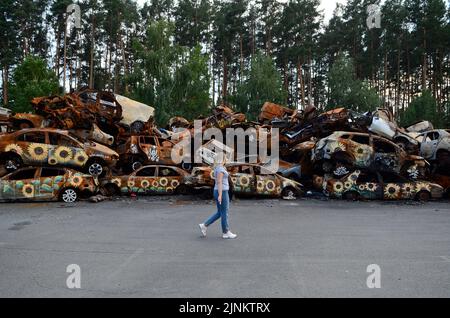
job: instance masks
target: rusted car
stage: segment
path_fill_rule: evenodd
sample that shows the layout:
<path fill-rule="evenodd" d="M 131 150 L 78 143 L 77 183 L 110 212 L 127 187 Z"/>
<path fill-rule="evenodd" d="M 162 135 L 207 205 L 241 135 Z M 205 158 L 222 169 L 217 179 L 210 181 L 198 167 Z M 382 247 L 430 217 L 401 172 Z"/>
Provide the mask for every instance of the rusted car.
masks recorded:
<path fill-rule="evenodd" d="M 107 194 L 111 195 L 120 194 L 164 194 L 174 194 L 172 193 L 186 194 L 190 189 L 183 182 L 184 178 L 190 175 L 185 171 L 175 166 L 153 165 L 148 165 L 140 168 L 129 175 L 126 175 L 109 178 L 101 183 Z"/>
<path fill-rule="evenodd" d="M 175 143 L 170 140 L 154 135 L 142 135 L 138 136 L 131 136 L 116 147 L 120 157 L 120 165 L 124 171 L 128 172 L 137 170 L 144 165 L 153 164 L 158 164 L 173 165 L 172 156 L 172 148 L 174 147 Z"/>
<path fill-rule="evenodd" d="M 105 146 L 88 141 L 83 144 L 74 138 L 66 131 L 48 128 L 46 129 L 26 129 L 7 134 L 0 134 L 0 163 L 4 165 L 8 171 L 13 171 L 25 165 L 44 165 L 79 168 L 94 176 L 101 176 L 106 172 L 106 168 L 114 166 L 119 159 L 119 155 L 114 151 Z"/>
<path fill-rule="evenodd" d="M 448 164 L 450 160 L 450 133 L 443 129 L 434 130 L 428 131 L 419 135 L 416 139 L 420 142 L 420 155 L 426 159 L 432 161 L 437 161 L 440 163 L 444 163 Z"/>
<path fill-rule="evenodd" d="M 385 172 L 369 173 L 364 173 L 359 170 L 355 171 L 340 179 L 330 178 L 326 178 L 319 176 L 314 176 L 314 183 L 315 187 L 322 190 L 328 195 L 335 198 L 344 198 L 350 200 L 364 199 L 369 200 L 379 199 L 388 200 L 414 199 L 422 201 L 427 201 L 431 199 L 438 199 L 442 198 L 444 190 L 440 185 L 426 181 L 410 180 L 398 174 Z"/>
<path fill-rule="evenodd" d="M 42 116 L 36 114 L 24 113 L 16 113 L 9 118 L 9 120 L 13 128 L 17 130 L 31 128 L 44 128 L 45 124 L 45 118 Z"/>
<path fill-rule="evenodd" d="M 324 172 L 333 172 L 335 176 L 342 176 L 347 174 L 353 169 L 370 169 L 374 171 L 387 171 L 399 173 L 415 179 L 424 174 L 428 163 L 421 157 L 407 154 L 403 149 L 394 143 L 384 138 L 374 135 L 369 134 L 338 131 L 326 138 L 321 139 L 316 145 L 312 154 L 312 160 L 317 164 L 319 164 Z"/>
<path fill-rule="evenodd" d="M 98 183 L 97 179 L 89 175 L 82 174 L 71 169 L 50 167 L 26 167 L 20 169 L 5 176 L 0 179 L 0 201 L 6 202 L 15 201 L 62 201 L 68 203 L 76 202 L 80 197 L 94 195 L 98 189 Z"/>
<path fill-rule="evenodd" d="M 302 195 L 303 191 L 303 186 L 299 183 L 276 174 L 270 173 L 260 166 L 256 164 L 229 164 L 226 166 L 231 178 L 233 193 L 240 195 L 253 195 L 275 197 L 293 198 Z M 184 179 L 185 184 L 193 188 L 211 188 L 214 184 L 214 179 L 212 167 L 195 167 L 192 171 L 191 175 Z"/>
<path fill-rule="evenodd" d="M 450 198 L 450 171 L 447 171 L 447 175 L 441 174 L 434 174 L 429 177 L 429 181 L 430 180 L 434 183 L 436 183 L 443 187 L 445 192 L 445 195 Z"/>
<path fill-rule="evenodd" d="M 291 116 L 293 115 L 295 111 L 294 110 L 274 103 L 268 102 L 267 102 L 262 106 L 260 114 L 258 118 L 259 122 L 264 123 L 270 123 L 275 119 L 282 119 L 287 116 Z"/>

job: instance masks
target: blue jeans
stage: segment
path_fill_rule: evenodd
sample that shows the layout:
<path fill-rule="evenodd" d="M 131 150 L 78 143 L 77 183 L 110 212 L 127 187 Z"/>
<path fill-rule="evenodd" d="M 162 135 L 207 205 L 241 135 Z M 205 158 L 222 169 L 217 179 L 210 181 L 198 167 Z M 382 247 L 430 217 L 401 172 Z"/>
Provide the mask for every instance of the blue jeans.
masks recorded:
<path fill-rule="evenodd" d="M 228 220 L 229 198 L 229 194 L 227 190 L 222 191 L 222 204 L 219 204 L 218 200 L 218 196 L 219 194 L 217 190 L 214 190 L 214 198 L 216 202 L 217 208 L 217 212 L 214 214 L 204 223 L 207 227 L 212 224 L 220 218 L 221 218 L 221 221 L 222 231 L 224 234 L 228 232 L 229 228 L 228 224 Z"/>

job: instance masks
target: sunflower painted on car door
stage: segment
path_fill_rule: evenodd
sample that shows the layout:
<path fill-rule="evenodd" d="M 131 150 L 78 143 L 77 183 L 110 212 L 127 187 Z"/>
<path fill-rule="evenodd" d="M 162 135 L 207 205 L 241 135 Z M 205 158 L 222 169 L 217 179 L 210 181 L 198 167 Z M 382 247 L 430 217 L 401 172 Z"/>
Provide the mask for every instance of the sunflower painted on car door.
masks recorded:
<path fill-rule="evenodd" d="M 181 182 L 187 173 L 183 174 L 181 170 L 175 167 L 163 166 L 146 166 L 139 169 L 129 176 L 125 176 L 114 178 L 111 182 L 118 186 L 122 193 L 151 194 L 170 194 L 176 192 L 178 187 L 181 185 Z"/>
<path fill-rule="evenodd" d="M 0 181 L 0 199 L 3 201 L 21 200 L 26 199 L 31 199 L 35 198 L 39 190 L 39 185 L 35 178 L 37 168 L 25 168 L 10 174 L 4 177 Z"/>
<path fill-rule="evenodd" d="M 49 151 L 49 147 L 46 142 L 45 132 L 33 131 L 30 132 L 26 132 L 17 136 L 16 139 L 16 144 L 8 146 L 12 149 L 6 149 L 5 151 L 13 150 L 20 155 L 23 160 L 25 164 L 29 164 L 31 165 L 35 163 L 40 164 L 47 163 L 48 159 Z"/>
<path fill-rule="evenodd" d="M 49 140 L 48 151 L 48 164 L 53 165 L 64 165 L 78 167 L 83 167 L 88 160 L 88 156 L 82 147 L 82 145 L 74 139 L 68 136 L 54 132 L 49 132 L 48 135 Z"/>
<path fill-rule="evenodd" d="M 237 193 L 250 194 L 254 193 L 256 185 L 256 180 L 254 172 L 253 166 L 249 165 L 241 165 L 237 166 L 230 167 L 230 174 L 233 185 L 233 191 Z"/>
<path fill-rule="evenodd" d="M 277 175 L 269 172 L 270 171 L 264 171 L 261 167 L 255 166 L 254 169 L 256 180 L 256 193 L 260 195 L 269 196 L 277 196 L 281 195 L 282 190 L 281 186 L 281 182 Z"/>

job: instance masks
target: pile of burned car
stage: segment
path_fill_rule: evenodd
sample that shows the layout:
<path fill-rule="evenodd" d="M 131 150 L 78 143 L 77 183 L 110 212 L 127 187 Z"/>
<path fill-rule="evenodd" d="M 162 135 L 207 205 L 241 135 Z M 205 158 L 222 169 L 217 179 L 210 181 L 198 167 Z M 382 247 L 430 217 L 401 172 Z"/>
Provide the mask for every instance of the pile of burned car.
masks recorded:
<path fill-rule="evenodd" d="M 198 193 L 211 195 L 214 182 L 212 167 L 217 149 L 226 153 L 232 193 L 238 196 L 253 196 L 292 199 L 312 193 L 319 193 L 330 198 L 395 200 L 402 199 L 428 200 L 440 198 L 449 193 L 450 181 L 450 134 L 448 130 L 436 129 L 428 122 L 421 122 L 405 128 L 398 127 L 390 110 L 380 109 L 371 113 L 359 114 L 345 108 L 337 108 L 321 113 L 313 106 L 302 110 L 295 110 L 268 102 L 263 105 L 257 122 L 248 121 L 245 114 L 237 112 L 225 104 L 212 109 L 210 116 L 199 119 L 202 134 L 210 127 L 223 132 L 228 128 L 255 128 L 258 133 L 245 140 L 245 149 L 265 138 L 269 139 L 274 127 L 279 130 L 279 150 L 278 171 L 269 170 L 270 162 L 253 160 L 234 145 L 230 147 L 214 139 L 199 145 L 192 141 L 188 155 L 201 157 L 199 162 L 193 163 L 185 158 L 186 152 L 176 161 L 173 156 L 174 151 L 182 142 L 191 141 L 195 133 L 195 124 L 181 117 L 171 118 L 166 127 L 157 127 L 153 119 L 155 110 L 149 106 L 109 92 L 82 89 L 62 96 L 39 97 L 31 100 L 35 114 L 14 114 L 4 108 L 0 115 L 0 201 L 59 200 L 70 203 L 82 198 L 100 194 L 107 196 L 163 195 Z M 260 135 L 259 128 L 266 128 L 270 136 Z"/>

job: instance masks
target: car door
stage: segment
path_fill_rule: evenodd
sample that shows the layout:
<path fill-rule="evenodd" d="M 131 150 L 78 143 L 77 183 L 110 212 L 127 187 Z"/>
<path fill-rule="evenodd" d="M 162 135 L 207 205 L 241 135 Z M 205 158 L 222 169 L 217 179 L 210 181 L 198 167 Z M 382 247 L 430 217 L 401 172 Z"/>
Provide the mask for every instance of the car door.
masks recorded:
<path fill-rule="evenodd" d="M 13 173 L 8 176 L 8 186 L 12 188 L 14 193 L 11 199 L 18 200 L 31 200 L 35 199 L 39 190 L 39 179 L 36 179 L 37 168 L 25 168 L 17 171 Z"/>
<path fill-rule="evenodd" d="M 259 195 L 274 196 L 279 196 L 282 190 L 281 187 L 281 182 L 280 178 L 276 174 L 270 173 L 266 169 L 262 169 L 259 167 L 253 166 L 255 177 L 256 189 L 255 193 Z"/>
<path fill-rule="evenodd" d="M 399 184 L 399 175 L 394 173 L 387 172 L 383 172 L 378 174 L 381 181 L 380 184 L 382 184 L 383 190 L 383 199 L 386 200 L 398 200 L 403 198 L 402 190 L 402 186 L 401 181 Z"/>
<path fill-rule="evenodd" d="M 155 163 L 159 162 L 160 160 L 160 153 L 158 145 L 158 141 L 156 137 L 154 136 L 140 136 L 139 139 L 139 144 L 141 151 L 143 151 L 147 157 L 148 162 Z"/>
<path fill-rule="evenodd" d="M 137 170 L 128 180 L 128 188 L 130 192 L 141 194 L 151 194 L 161 192 L 159 184 L 155 181 L 157 181 L 157 167 L 153 166 L 149 166 L 147 167 L 143 167 Z"/>
<path fill-rule="evenodd" d="M 48 133 L 49 148 L 49 152 L 48 163 L 51 165 L 58 165 L 67 166 L 82 167 L 87 162 L 88 156 L 84 150 L 82 144 L 70 137 L 59 133 L 53 132 Z"/>
<path fill-rule="evenodd" d="M 420 155 L 426 159 L 435 159 L 435 156 L 437 148 L 440 139 L 440 135 L 437 131 L 434 131 L 423 134 L 422 139 L 422 141 L 420 147 Z"/>
<path fill-rule="evenodd" d="M 25 132 L 17 136 L 16 141 L 18 145 L 23 151 L 22 155 L 22 159 L 25 164 L 46 164 L 48 159 L 49 151 L 49 147 L 46 143 L 46 136 L 44 132 L 38 131 L 28 131 L 30 132 Z"/>
<path fill-rule="evenodd" d="M 374 151 L 374 160 L 373 162 L 374 166 L 377 170 L 388 171 L 392 171 L 399 172 L 401 168 L 401 160 L 402 160 L 400 152 L 400 148 L 397 148 L 394 144 L 383 139 L 377 137 L 373 137 L 373 144 L 372 144 Z"/>
<path fill-rule="evenodd" d="M 231 175 L 234 187 L 233 189 L 235 193 L 248 194 L 253 194 L 255 191 L 256 183 L 256 179 L 254 173 L 253 167 L 250 165 L 241 165 L 236 167 L 236 172 L 232 173 Z"/>
<path fill-rule="evenodd" d="M 180 184 L 182 177 L 180 173 L 174 168 L 172 167 L 167 167 L 162 166 L 158 167 L 158 181 L 160 185 L 166 185 L 162 188 L 161 193 L 165 193 L 169 194 L 173 193 Z"/>
<path fill-rule="evenodd" d="M 66 175 L 66 170 L 50 167 L 43 167 L 38 170 L 38 175 L 40 182 L 39 191 L 37 196 L 41 199 L 56 200 L 57 198 L 60 187 L 60 185 L 65 183 Z"/>

